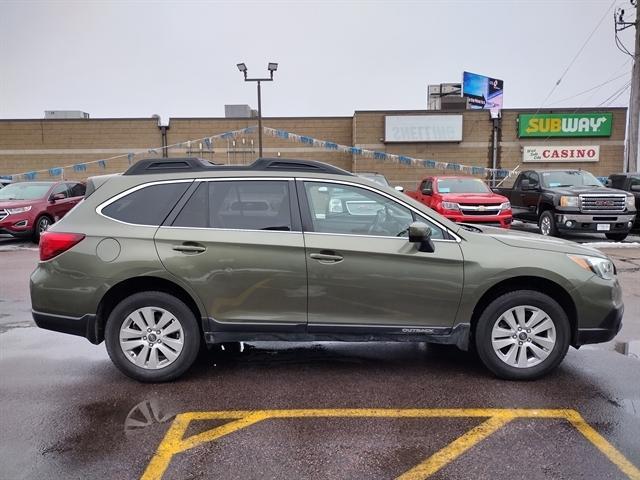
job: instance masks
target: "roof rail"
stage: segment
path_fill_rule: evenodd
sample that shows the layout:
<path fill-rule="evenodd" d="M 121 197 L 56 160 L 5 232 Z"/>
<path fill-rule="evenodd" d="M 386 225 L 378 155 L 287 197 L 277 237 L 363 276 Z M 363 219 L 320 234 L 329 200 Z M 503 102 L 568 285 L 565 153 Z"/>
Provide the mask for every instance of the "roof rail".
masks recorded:
<path fill-rule="evenodd" d="M 273 158 L 260 158 L 248 165 L 222 165 L 213 163 L 206 160 L 194 157 L 187 157 L 183 158 L 165 158 L 140 160 L 125 171 L 123 175 L 136 175 L 162 173 L 175 173 L 209 171 L 275 171 L 298 172 L 314 172 L 330 174 L 354 176 L 352 173 L 329 164 L 320 161 Z"/>

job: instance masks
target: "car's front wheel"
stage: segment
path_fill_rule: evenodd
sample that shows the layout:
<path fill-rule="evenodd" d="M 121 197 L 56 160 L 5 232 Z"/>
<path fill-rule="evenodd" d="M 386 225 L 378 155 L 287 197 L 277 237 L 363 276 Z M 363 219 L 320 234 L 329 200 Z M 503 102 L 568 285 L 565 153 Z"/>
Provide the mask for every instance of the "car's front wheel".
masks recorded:
<path fill-rule="evenodd" d="M 105 338 L 108 354 L 115 365 L 127 376 L 143 382 L 160 382 L 173 380 L 187 371 L 196 359 L 201 344 L 200 333 L 195 316 L 186 304 L 179 299 L 167 293 L 151 291 L 133 294 L 120 302 L 112 311 L 108 318 L 105 330 Z"/>
<path fill-rule="evenodd" d="M 547 210 L 542 213 L 539 220 L 539 226 L 541 234 L 545 236 L 557 236 L 557 229 L 554 216 L 552 212 Z"/>
<path fill-rule="evenodd" d="M 478 354 L 485 365 L 496 375 L 501 378 L 515 380 L 529 380 L 539 378 L 558 366 L 566 354 L 570 340 L 570 328 L 567 316 L 562 307 L 551 297 L 538 291 L 520 290 L 502 295 L 491 302 L 480 315 L 475 330 L 475 343 Z"/>

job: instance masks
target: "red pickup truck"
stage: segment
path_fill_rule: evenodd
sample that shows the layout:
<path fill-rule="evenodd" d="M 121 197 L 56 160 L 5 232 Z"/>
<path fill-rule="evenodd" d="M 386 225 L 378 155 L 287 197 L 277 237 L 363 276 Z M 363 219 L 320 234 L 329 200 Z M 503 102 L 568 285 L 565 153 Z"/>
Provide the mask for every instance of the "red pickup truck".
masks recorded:
<path fill-rule="evenodd" d="M 472 223 L 477 223 L 505 228 L 510 228 L 512 220 L 512 210 L 508 199 L 501 195 L 493 193 L 483 181 L 477 178 L 461 176 L 435 176 L 425 178 L 420 182 L 417 191 L 407 191 L 407 195 L 423 203 L 447 218 L 455 222 Z"/>

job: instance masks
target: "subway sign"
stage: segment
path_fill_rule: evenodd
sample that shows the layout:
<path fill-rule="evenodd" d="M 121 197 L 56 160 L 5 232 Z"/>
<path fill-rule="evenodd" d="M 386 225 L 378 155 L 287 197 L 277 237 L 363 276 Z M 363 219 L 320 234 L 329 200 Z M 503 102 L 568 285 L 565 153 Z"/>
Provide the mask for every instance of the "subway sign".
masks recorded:
<path fill-rule="evenodd" d="M 613 118 L 611 113 L 587 113 L 565 114 L 561 113 L 559 114 L 520 114 L 518 118 L 519 120 L 519 137 L 607 137 L 611 135 Z"/>

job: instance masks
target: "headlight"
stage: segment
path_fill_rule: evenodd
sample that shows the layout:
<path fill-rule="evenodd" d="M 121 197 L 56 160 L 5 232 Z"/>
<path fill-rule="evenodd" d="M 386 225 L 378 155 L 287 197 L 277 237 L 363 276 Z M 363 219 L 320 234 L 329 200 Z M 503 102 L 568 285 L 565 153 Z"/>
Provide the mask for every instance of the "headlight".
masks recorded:
<path fill-rule="evenodd" d="M 9 214 L 15 214 L 27 212 L 31 210 L 32 206 L 26 206 L 24 207 L 11 208 L 7 209 L 7 210 Z"/>
<path fill-rule="evenodd" d="M 505 202 L 500 205 L 500 210 L 507 210 L 511 209 L 511 205 L 510 202 Z"/>
<path fill-rule="evenodd" d="M 633 196 L 627 196 L 626 199 L 626 206 L 627 210 L 635 210 L 636 208 L 635 201 L 635 197 Z"/>
<path fill-rule="evenodd" d="M 441 203 L 442 208 L 448 210 L 459 210 L 459 206 L 457 203 L 451 202 L 447 202 L 445 201 Z"/>
<path fill-rule="evenodd" d="M 601 278 L 608 280 L 612 280 L 615 275 L 615 269 L 613 263 L 609 260 L 604 258 L 578 255 L 568 255 L 569 258 L 581 267 L 592 272 Z"/>
<path fill-rule="evenodd" d="M 563 207 L 576 207 L 576 209 L 579 205 L 579 198 L 576 196 L 561 196 L 560 199 L 560 206 Z"/>

